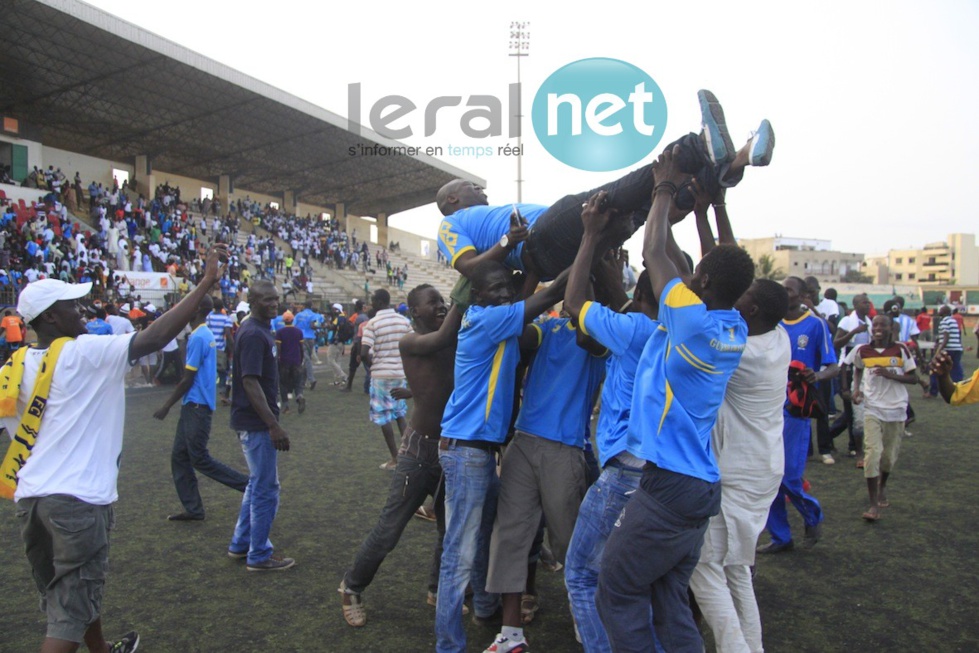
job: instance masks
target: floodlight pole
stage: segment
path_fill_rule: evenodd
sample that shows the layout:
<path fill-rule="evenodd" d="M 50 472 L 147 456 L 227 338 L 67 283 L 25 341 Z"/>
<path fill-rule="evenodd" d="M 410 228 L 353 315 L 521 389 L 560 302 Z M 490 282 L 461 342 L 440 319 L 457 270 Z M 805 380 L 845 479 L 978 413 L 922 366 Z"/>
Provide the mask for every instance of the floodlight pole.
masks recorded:
<path fill-rule="evenodd" d="M 522 203 L 522 185 L 523 181 L 522 174 L 522 132 L 523 128 L 522 121 L 522 98 L 521 69 L 520 62 L 523 57 L 529 56 L 530 36 L 529 28 L 530 22 L 519 22 L 515 21 L 510 23 L 509 34 L 509 56 L 516 58 L 517 78 L 517 113 L 514 117 L 518 120 L 517 169 L 517 201 Z"/>

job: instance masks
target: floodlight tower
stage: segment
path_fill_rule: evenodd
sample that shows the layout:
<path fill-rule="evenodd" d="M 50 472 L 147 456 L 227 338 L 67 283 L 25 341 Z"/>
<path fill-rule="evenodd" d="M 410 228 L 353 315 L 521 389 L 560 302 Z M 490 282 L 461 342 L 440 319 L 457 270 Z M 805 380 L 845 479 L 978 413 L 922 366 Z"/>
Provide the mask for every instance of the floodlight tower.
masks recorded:
<path fill-rule="evenodd" d="M 517 178 L 517 201 L 522 203 L 522 132 L 523 128 L 522 121 L 522 92 L 520 68 L 521 58 L 529 56 L 530 38 L 529 26 L 530 22 L 521 22 L 515 21 L 510 23 L 509 32 L 509 56 L 516 58 L 517 80 L 517 115 L 510 118 L 516 118 L 519 127 L 518 131 Z"/>

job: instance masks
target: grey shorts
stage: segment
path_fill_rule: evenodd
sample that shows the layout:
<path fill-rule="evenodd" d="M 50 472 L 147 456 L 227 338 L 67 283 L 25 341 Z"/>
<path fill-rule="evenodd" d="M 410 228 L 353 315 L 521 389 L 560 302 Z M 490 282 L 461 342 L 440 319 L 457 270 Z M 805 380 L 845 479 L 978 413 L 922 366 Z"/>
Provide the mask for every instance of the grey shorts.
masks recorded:
<path fill-rule="evenodd" d="M 503 457 L 496 517 L 490 543 L 490 552 L 486 591 L 493 593 L 523 592 L 526 586 L 528 557 L 543 513 L 546 519 L 551 550 L 557 560 L 563 563 L 576 521 L 579 507 L 587 489 L 583 449 L 517 431 Z"/>
<path fill-rule="evenodd" d="M 21 499 L 17 504 L 17 516 L 21 521 L 21 532 L 34 580 L 41 595 L 40 608 L 47 616 L 47 637 L 81 643 L 87 627 L 100 617 L 104 583 L 108 566 L 109 532 L 114 526 L 113 505 L 92 505 L 68 495 L 47 496 Z"/>

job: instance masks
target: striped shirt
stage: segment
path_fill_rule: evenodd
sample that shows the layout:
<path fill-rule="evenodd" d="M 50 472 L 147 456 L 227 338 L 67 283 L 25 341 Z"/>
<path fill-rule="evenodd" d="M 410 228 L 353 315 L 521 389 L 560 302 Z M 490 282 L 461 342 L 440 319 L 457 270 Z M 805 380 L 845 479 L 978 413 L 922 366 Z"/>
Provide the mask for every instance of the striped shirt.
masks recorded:
<path fill-rule="evenodd" d="M 955 319 L 951 316 L 946 316 L 941 319 L 938 330 L 939 340 L 946 334 L 948 334 L 948 340 L 945 349 L 951 351 L 963 351 L 961 336 L 961 332 Z"/>
<path fill-rule="evenodd" d="M 214 336 L 217 351 L 223 351 L 226 349 L 225 336 L 225 329 L 233 328 L 234 323 L 230 316 L 213 310 L 206 318 L 206 324 Z"/>
<path fill-rule="evenodd" d="M 370 372 L 372 378 L 405 379 L 399 348 L 399 341 L 406 334 L 411 331 L 410 323 L 407 318 L 399 314 L 393 308 L 378 310 L 376 315 L 365 324 L 361 344 L 371 348 L 372 363 Z"/>

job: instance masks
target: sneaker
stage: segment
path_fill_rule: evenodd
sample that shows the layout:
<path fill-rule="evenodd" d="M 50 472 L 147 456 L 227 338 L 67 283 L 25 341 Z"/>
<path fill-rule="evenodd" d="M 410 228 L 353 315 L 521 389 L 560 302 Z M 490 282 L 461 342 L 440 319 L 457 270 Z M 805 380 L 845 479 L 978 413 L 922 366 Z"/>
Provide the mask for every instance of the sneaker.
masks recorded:
<path fill-rule="evenodd" d="M 228 549 L 227 554 L 229 558 L 236 559 L 242 559 L 246 558 L 248 553 L 247 550 L 242 552 L 236 552 Z"/>
<path fill-rule="evenodd" d="M 345 581 L 342 581 L 338 591 L 342 596 L 342 610 L 344 618 L 348 625 L 355 627 L 363 627 L 366 623 L 366 610 L 364 606 L 361 594 L 347 591 Z"/>
<path fill-rule="evenodd" d="M 426 604 L 433 607 L 437 607 L 437 594 L 430 591 L 427 593 Z M 462 615 L 464 616 L 470 613 L 469 607 L 463 602 L 462 611 Z"/>
<path fill-rule="evenodd" d="M 761 123 L 757 131 L 753 133 L 750 140 L 749 159 L 749 165 L 754 166 L 766 166 L 770 163 L 775 143 L 775 139 L 773 130 L 769 121 L 765 118 Z"/>
<path fill-rule="evenodd" d="M 317 384 L 317 381 L 315 380 L 311 382 L 310 385 L 309 389 L 314 391 Z"/>
<path fill-rule="evenodd" d="M 719 166 L 729 163 L 734 159 L 735 153 L 733 142 L 727 129 L 722 107 L 714 94 L 707 90 L 701 90 L 697 93 L 702 116 L 703 133 L 709 155 L 714 164 Z"/>
<path fill-rule="evenodd" d="M 301 396 L 296 399 L 298 407 L 298 413 L 302 415 L 305 411 L 306 405 L 305 397 Z"/>
<path fill-rule="evenodd" d="M 756 548 L 756 552 L 760 554 L 772 554 L 794 550 L 794 541 L 790 540 L 788 542 L 780 544 L 773 541 L 766 545 L 761 545 Z"/>
<path fill-rule="evenodd" d="M 485 649 L 483 653 L 529 653 L 530 649 L 526 640 L 511 640 L 505 637 L 500 633 L 489 647 Z"/>
<path fill-rule="evenodd" d="M 822 462 L 826 465 L 831 465 L 835 464 L 835 460 L 831 454 L 822 454 L 821 457 Z"/>
<path fill-rule="evenodd" d="M 269 558 L 259 563 L 249 564 L 246 567 L 248 571 L 281 571 L 286 570 L 292 567 L 297 563 L 293 558 L 287 558 L 273 555 Z"/>
<path fill-rule="evenodd" d="M 394 461 L 388 461 L 381 464 L 379 468 L 386 471 L 394 471 L 397 467 L 397 463 Z"/>
<path fill-rule="evenodd" d="M 137 650 L 140 642 L 139 634 L 135 631 L 131 631 L 124 636 L 117 642 L 111 645 L 109 649 L 110 653 L 130 653 Z"/>
<path fill-rule="evenodd" d="M 803 548 L 810 548 L 816 544 L 821 537 L 822 531 L 822 525 L 821 522 L 813 526 L 805 526 L 805 534 L 803 544 Z"/>

